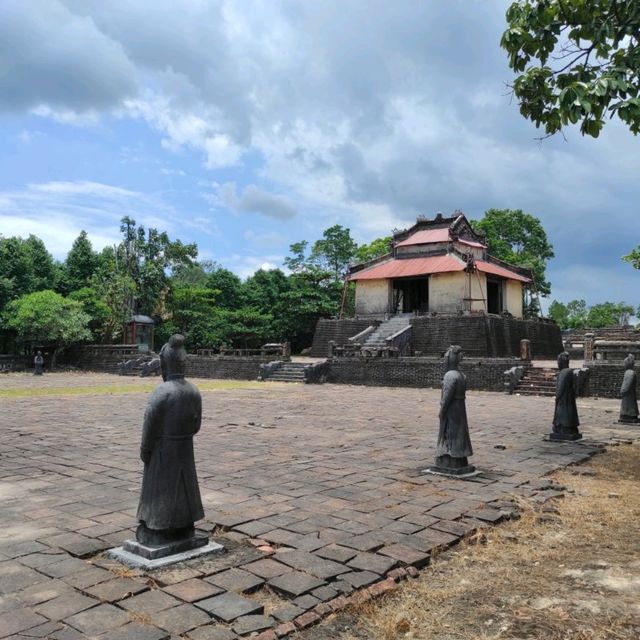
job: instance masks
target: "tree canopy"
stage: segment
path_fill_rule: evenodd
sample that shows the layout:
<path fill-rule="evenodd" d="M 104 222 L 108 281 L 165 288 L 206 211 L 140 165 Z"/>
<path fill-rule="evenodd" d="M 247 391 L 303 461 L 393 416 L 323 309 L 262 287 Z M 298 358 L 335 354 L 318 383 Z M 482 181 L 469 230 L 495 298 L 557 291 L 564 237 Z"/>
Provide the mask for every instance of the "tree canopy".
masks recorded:
<path fill-rule="evenodd" d="M 536 292 L 544 296 L 550 295 L 551 285 L 546 278 L 546 267 L 549 260 L 554 257 L 553 248 L 539 219 L 518 209 L 488 209 L 481 220 L 471 221 L 473 228 L 485 235 L 489 248 L 490 254 L 509 263 L 531 269 L 534 281 L 529 287 L 529 293 Z M 538 311 L 536 300 L 530 299 L 525 311 L 528 316 L 536 315 Z"/>
<path fill-rule="evenodd" d="M 598 137 L 607 116 L 620 118 L 634 135 L 640 132 L 640 0 L 518 0 L 510 5 L 506 14 L 508 26 L 501 37 L 501 45 L 509 54 L 509 67 L 518 74 L 512 86 L 513 92 L 519 102 L 521 114 L 551 136 L 569 124 L 580 124 L 581 134 Z"/>
<path fill-rule="evenodd" d="M 585 300 L 573 300 L 565 304 L 554 300 L 549 307 L 549 314 L 562 329 L 600 328 L 604 327 L 621 326 L 628 324 L 630 317 L 634 312 L 633 307 L 622 302 L 618 303 L 606 302 L 587 307 Z"/>
<path fill-rule="evenodd" d="M 64 297 L 52 290 L 43 290 L 24 295 L 8 304 L 4 314 L 4 325 L 9 329 L 15 331 L 21 341 L 39 345 L 51 345 L 55 348 L 54 359 L 55 365 L 55 353 L 64 346 L 90 339 L 91 335 L 88 327 L 91 317 L 83 311 L 82 303 Z"/>

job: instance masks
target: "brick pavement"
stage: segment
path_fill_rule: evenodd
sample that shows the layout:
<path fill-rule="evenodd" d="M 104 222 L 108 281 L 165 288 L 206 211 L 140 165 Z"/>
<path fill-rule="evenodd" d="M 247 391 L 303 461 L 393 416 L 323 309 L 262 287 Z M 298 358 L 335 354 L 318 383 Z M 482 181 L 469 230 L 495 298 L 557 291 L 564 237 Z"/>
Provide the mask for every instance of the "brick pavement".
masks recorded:
<path fill-rule="evenodd" d="M 200 524 L 228 547 L 227 553 L 148 574 L 124 569 L 100 554 L 132 535 L 141 477 L 138 455 L 140 428 L 150 381 L 97 375 L 83 376 L 52 374 L 41 379 L 15 375 L 0 378 L 0 395 L 3 389 L 126 386 L 132 393 L 3 398 L 0 424 L 0 638 L 48 637 L 57 640 L 92 638 L 227 640 L 242 636 L 273 640 L 311 625 L 329 613 L 394 589 L 397 583 L 427 564 L 434 549 L 452 544 L 471 531 L 509 516 L 515 511 L 510 496 L 523 493 L 542 501 L 558 493 L 542 476 L 559 467 L 583 461 L 599 449 L 599 442 L 638 436 L 639 429 L 615 424 L 618 401 L 582 399 L 578 403 L 585 440 L 575 443 L 544 443 L 553 411 L 553 399 L 469 392 L 467 406 L 475 454 L 472 462 L 484 472 L 470 482 L 419 474 L 434 458 L 439 392 L 435 390 L 292 385 L 268 383 L 249 388 L 204 391 L 203 429 L 196 439 L 196 455 L 206 519 Z"/>

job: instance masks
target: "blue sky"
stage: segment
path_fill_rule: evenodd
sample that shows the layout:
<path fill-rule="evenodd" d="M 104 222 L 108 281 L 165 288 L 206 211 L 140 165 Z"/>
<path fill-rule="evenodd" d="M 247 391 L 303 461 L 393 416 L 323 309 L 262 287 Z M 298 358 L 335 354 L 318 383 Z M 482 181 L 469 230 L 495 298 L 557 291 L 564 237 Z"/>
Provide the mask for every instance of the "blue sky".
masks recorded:
<path fill-rule="evenodd" d="M 499 44 L 507 2 L 500 0 L 400 0 L 287 1 L 149 0 L 3 0 L 0 4 L 0 234 L 40 236 L 57 259 L 63 259 L 81 228 L 87 231 L 96 249 L 118 241 L 120 217 L 129 215 L 145 226 L 155 226 L 186 242 L 197 241 L 201 257 L 214 260 L 245 277 L 258 268 L 281 266 L 292 242 L 318 239 L 324 229 L 336 223 L 348 227 L 359 244 L 412 224 L 416 215 L 461 210 L 471 218 L 479 218 L 487 208 L 519 208 L 540 218 L 557 253 L 547 269 L 554 299 L 640 303 L 640 275 L 619 258 L 640 243 L 638 228 L 640 141 L 616 121 L 609 122 L 599 140 L 583 139 L 575 129 L 541 142 L 539 132 L 521 117 L 505 86 L 513 78 Z"/>

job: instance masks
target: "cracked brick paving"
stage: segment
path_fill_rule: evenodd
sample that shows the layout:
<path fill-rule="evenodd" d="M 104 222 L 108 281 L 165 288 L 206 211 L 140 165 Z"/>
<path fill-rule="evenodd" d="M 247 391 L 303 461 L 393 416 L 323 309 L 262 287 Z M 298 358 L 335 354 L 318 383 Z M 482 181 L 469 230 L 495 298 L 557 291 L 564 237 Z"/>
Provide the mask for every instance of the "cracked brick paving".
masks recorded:
<path fill-rule="evenodd" d="M 0 425 L 0 638 L 102 639 L 157 640 L 182 637 L 194 640 L 231 640 L 240 636 L 273 640 L 312 625 L 330 613 L 394 589 L 397 583 L 427 564 L 434 549 L 451 545 L 476 528 L 497 522 L 514 513 L 513 494 L 529 495 L 542 501 L 559 493 L 542 478 L 553 469 L 581 462 L 600 450 L 603 442 L 637 437 L 638 429 L 615 424 L 619 401 L 585 398 L 578 401 L 584 440 L 572 444 L 542 441 L 550 429 L 554 399 L 469 392 L 467 402 L 475 465 L 483 472 L 469 481 L 420 474 L 433 460 L 437 432 L 438 390 L 265 383 L 251 388 L 203 390 L 203 424 L 194 446 L 206 519 L 198 525 L 226 546 L 228 552 L 149 573 L 126 570 L 101 554 L 132 536 L 143 468 L 138 456 L 141 423 L 150 381 L 101 375 L 52 374 L 38 380 L 27 376 L 4 376 L 1 388 L 50 387 L 51 396 L 3 398 Z M 65 395 L 56 388 L 101 386 L 99 394 Z M 109 386 L 130 387 L 130 393 L 104 393 Z"/>

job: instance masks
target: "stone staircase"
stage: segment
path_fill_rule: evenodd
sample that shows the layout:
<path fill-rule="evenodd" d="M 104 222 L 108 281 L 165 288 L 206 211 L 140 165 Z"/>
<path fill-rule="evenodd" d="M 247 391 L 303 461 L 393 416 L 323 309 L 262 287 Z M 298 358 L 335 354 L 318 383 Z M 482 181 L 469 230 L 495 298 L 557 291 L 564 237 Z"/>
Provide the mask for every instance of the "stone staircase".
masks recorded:
<path fill-rule="evenodd" d="M 392 317 L 378 326 L 376 330 L 369 335 L 362 347 L 364 349 L 383 349 L 387 347 L 386 338 L 409 326 L 410 322 L 411 314 L 405 315 L 397 315 Z"/>
<path fill-rule="evenodd" d="M 286 362 L 278 369 L 268 376 L 268 381 L 293 382 L 305 383 L 305 375 L 304 370 L 307 365 L 303 363 Z"/>
<path fill-rule="evenodd" d="M 527 371 L 513 392 L 522 395 L 554 396 L 556 388 L 556 380 L 559 369 L 537 367 L 533 367 Z"/>

